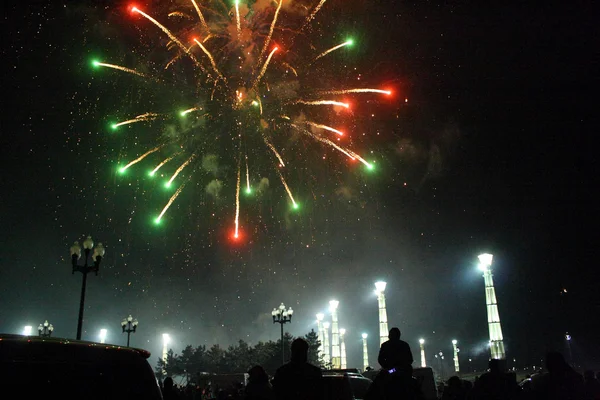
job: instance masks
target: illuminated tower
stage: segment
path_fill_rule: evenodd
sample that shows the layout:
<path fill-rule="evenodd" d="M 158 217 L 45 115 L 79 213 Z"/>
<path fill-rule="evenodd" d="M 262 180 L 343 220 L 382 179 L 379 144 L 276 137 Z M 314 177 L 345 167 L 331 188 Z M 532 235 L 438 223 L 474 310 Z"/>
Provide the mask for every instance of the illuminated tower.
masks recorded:
<path fill-rule="evenodd" d="M 319 342 L 318 353 L 318 358 L 319 362 L 320 362 L 324 361 L 324 351 L 323 324 L 322 322 L 324 318 L 324 314 L 323 313 L 319 313 L 315 316 L 317 317 L 318 337 Z"/>
<path fill-rule="evenodd" d="M 346 332 L 346 330 L 342 328 L 339 331 L 340 337 L 340 341 L 341 361 L 341 367 L 342 369 L 346 369 L 347 367 L 346 350 L 344 337 Z"/>
<path fill-rule="evenodd" d="M 386 282 L 379 281 L 374 284 L 376 288 L 375 292 L 378 298 L 379 312 L 380 338 L 380 345 L 388 340 L 388 325 L 386 308 L 384 291 L 386 287 Z"/>
<path fill-rule="evenodd" d="M 362 336 L 363 346 L 363 371 L 366 371 L 369 365 L 368 355 L 368 351 L 367 340 L 368 334 L 363 332 Z"/>
<path fill-rule="evenodd" d="M 424 368 L 426 367 L 426 363 L 424 345 L 425 342 L 423 338 L 419 339 L 420 349 L 421 363 L 421 367 Z"/>
<path fill-rule="evenodd" d="M 104 329 L 104 328 L 100 330 L 99 339 L 100 339 L 100 343 L 105 343 L 106 341 L 107 333 L 107 329 Z"/>
<path fill-rule="evenodd" d="M 458 355 L 459 349 L 457 345 L 457 340 L 452 340 L 453 350 L 453 356 L 454 362 L 455 372 L 460 372 L 459 363 Z"/>
<path fill-rule="evenodd" d="M 337 308 L 340 302 L 336 300 L 332 300 L 329 302 L 332 321 L 331 327 L 332 331 L 331 365 L 332 369 L 340 369 L 341 365 L 340 343 L 339 340 L 338 319 L 337 314 Z"/>
<path fill-rule="evenodd" d="M 505 360 L 505 353 L 503 339 L 497 303 L 492 276 L 491 267 L 493 255 L 491 254 L 482 254 L 478 256 L 479 262 L 479 269 L 483 271 L 484 275 L 483 274 L 485 285 L 486 299 L 490 344 L 491 358 Z"/>
<path fill-rule="evenodd" d="M 322 326 L 323 326 L 324 351 L 324 361 L 325 367 L 330 369 L 331 367 L 330 350 L 329 337 L 329 333 L 330 323 L 328 322 L 323 322 Z"/>
<path fill-rule="evenodd" d="M 163 368 L 163 375 L 166 375 L 166 371 L 165 367 L 167 362 L 168 346 L 170 342 L 170 338 L 169 334 L 165 333 L 164 332 L 162 336 L 163 338 L 163 350 L 162 354 Z"/>

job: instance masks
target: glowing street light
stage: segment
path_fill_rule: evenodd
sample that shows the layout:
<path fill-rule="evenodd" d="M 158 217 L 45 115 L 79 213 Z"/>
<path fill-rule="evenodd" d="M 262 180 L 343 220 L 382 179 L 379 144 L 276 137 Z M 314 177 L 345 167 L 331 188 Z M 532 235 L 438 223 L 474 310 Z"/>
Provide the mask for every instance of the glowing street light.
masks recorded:
<path fill-rule="evenodd" d="M 362 333 L 363 351 L 363 371 L 366 371 L 369 365 L 368 352 L 367 340 L 368 334 L 366 333 Z"/>
<path fill-rule="evenodd" d="M 318 358 L 319 362 L 323 362 L 324 353 L 323 332 L 323 328 L 322 323 L 324 318 L 324 314 L 322 313 L 318 313 L 317 315 L 316 313 L 318 332 L 318 338 L 319 342 L 318 353 Z"/>
<path fill-rule="evenodd" d="M 138 320 L 133 318 L 130 314 L 128 317 L 124 319 L 121 323 L 123 333 L 127 332 L 127 347 L 131 346 L 130 345 L 130 335 L 131 333 L 135 333 L 138 325 Z"/>
<path fill-rule="evenodd" d="M 340 348 L 339 335 L 338 324 L 337 309 L 340 302 L 336 300 L 332 300 L 329 302 L 332 321 L 331 325 L 332 329 L 331 357 L 331 365 L 332 369 L 340 369 L 341 365 L 341 359 Z"/>
<path fill-rule="evenodd" d="M 422 337 L 421 339 L 419 339 L 420 348 L 421 366 L 423 368 L 427 367 L 426 366 L 426 362 L 424 346 L 425 341 Z"/>
<path fill-rule="evenodd" d="M 324 349 L 324 363 L 326 368 L 331 369 L 330 347 L 329 338 L 329 333 L 330 323 L 328 322 L 324 322 L 322 326 L 323 326 Z"/>
<path fill-rule="evenodd" d="M 285 352 L 284 335 L 284 331 L 283 327 L 285 323 L 290 323 L 294 312 L 292 308 L 290 307 L 286 310 L 284 303 L 281 303 L 279 308 L 274 308 L 272 312 L 273 323 L 279 323 L 281 328 L 281 335 L 282 357 L 282 363 L 285 363 Z"/>
<path fill-rule="evenodd" d="M 478 256 L 479 262 L 478 268 L 484 273 L 483 278 L 484 276 L 488 322 L 490 342 L 491 359 L 505 359 L 505 354 L 502 331 L 493 281 L 491 267 L 493 256 L 492 254 L 485 253 Z"/>
<path fill-rule="evenodd" d="M 78 261 L 81 257 L 81 247 L 77 241 L 70 247 L 70 251 L 72 264 L 72 275 L 76 272 L 81 272 L 83 276 L 78 320 L 76 340 L 80 340 L 81 338 L 83 317 L 87 277 L 89 272 L 95 272 L 95 275 L 98 275 L 99 268 L 101 261 L 105 254 L 105 249 L 100 242 L 94 249 L 94 243 L 91 236 L 87 236 L 83 243 L 85 257 L 83 266 L 78 265 Z M 93 248 L 92 260 L 94 265 L 88 265 L 88 260 Z"/>
<path fill-rule="evenodd" d="M 387 341 L 388 337 L 388 324 L 386 308 L 385 297 L 386 282 L 380 281 L 375 283 L 376 290 L 375 291 L 378 299 L 379 313 L 380 337 L 380 345 Z"/>
<path fill-rule="evenodd" d="M 101 329 L 99 335 L 100 343 L 105 343 L 106 341 L 107 333 L 107 329 Z"/>
<path fill-rule="evenodd" d="M 32 326 L 26 325 L 28 326 L 25 326 L 23 331 L 23 335 L 27 336 L 31 336 L 32 330 Z"/>
<path fill-rule="evenodd" d="M 460 372 L 458 354 L 460 350 L 457 345 L 457 340 L 452 340 L 453 350 L 453 356 L 454 362 L 455 372 Z"/>
<path fill-rule="evenodd" d="M 53 325 L 51 324 L 50 324 L 46 319 L 44 323 L 39 325 L 38 329 L 38 333 L 40 337 L 50 337 L 54 329 Z"/>
<path fill-rule="evenodd" d="M 339 332 L 340 336 L 340 341 L 341 361 L 341 368 L 346 370 L 347 366 L 346 351 L 345 342 L 344 338 L 346 331 L 344 328 L 340 328 Z"/>

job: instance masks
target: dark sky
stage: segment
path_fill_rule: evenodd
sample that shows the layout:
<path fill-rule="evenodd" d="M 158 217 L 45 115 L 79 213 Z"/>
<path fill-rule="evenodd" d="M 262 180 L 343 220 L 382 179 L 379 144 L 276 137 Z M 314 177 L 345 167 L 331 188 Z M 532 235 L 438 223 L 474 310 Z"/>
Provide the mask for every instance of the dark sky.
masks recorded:
<path fill-rule="evenodd" d="M 56 336 L 75 337 L 81 276 L 70 274 L 68 247 L 89 234 L 108 248 L 99 276 L 89 276 L 83 339 L 95 340 L 99 328 L 109 328 L 109 341 L 122 344 L 125 336 L 119 333 L 121 319 L 131 313 L 141 324 L 131 343 L 159 355 L 161 333 L 170 332 L 177 352 L 186 344 L 230 344 L 241 338 L 251 343 L 278 338 L 278 329 L 270 323 L 270 310 L 282 301 L 297 311 L 288 331 L 299 336 L 316 327 L 314 317 L 333 297 L 340 301 L 340 326 L 346 327 L 349 366 L 361 366 L 360 333 L 369 332 L 372 363 L 377 350 L 377 305 L 372 282 L 387 280 L 388 317 L 416 350 L 419 336 L 428 340 L 427 352 L 451 352 L 451 340 L 457 338 L 464 355 L 486 362 L 487 325 L 483 280 L 475 267 L 479 252 L 494 253 L 494 275 L 508 358 L 536 365 L 547 349 L 564 350 L 563 334 L 570 331 L 576 360 L 587 365 L 600 362 L 597 341 L 600 313 L 592 218 L 597 207 L 591 180 L 596 170 L 592 133 L 597 133 L 597 65 L 592 56 L 599 42 L 591 7 L 543 5 L 486 5 L 444 2 L 328 1 L 316 19 L 327 34 L 310 38 L 322 50 L 350 31 L 357 39 L 356 53 L 326 63 L 344 82 L 360 73 L 365 84 L 394 86 L 394 100 L 369 102 L 355 112 L 356 128 L 369 136 L 356 144 L 378 156 L 377 173 L 366 175 L 333 161 L 301 167 L 292 183 L 303 205 L 300 214 L 286 211 L 287 194 L 272 179 L 270 194 L 243 214 L 247 237 L 243 245 L 233 245 L 224 237 L 231 226 L 232 196 L 214 202 L 203 192 L 204 181 L 177 200 L 160 227 L 152 226 L 149 216 L 164 204 L 164 196 L 141 176 L 124 179 L 115 174 L 116 161 L 130 160 L 145 136 L 115 139 L 106 128 L 109 116 L 137 115 L 135 106 L 148 101 L 128 76 L 100 77 L 88 67 L 92 55 L 140 66 L 145 62 L 140 48 L 127 56 L 129 46 L 143 36 L 160 37 L 155 27 L 136 28 L 124 2 L 24 2 L 6 7 L 2 27 L 2 75 L 0 257 L 0 332 L 19 332 L 25 324 L 36 326 L 46 318 L 56 326 Z M 153 97 L 178 102 L 179 93 L 155 90 Z M 151 56 L 166 49 L 150 49 Z"/>

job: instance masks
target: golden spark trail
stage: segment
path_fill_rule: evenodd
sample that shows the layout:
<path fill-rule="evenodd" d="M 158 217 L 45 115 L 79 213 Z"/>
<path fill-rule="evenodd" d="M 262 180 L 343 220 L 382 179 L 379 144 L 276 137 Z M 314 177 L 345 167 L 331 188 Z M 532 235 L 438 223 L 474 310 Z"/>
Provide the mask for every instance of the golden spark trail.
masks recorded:
<path fill-rule="evenodd" d="M 133 165 L 139 162 L 149 155 L 159 150 L 159 149 L 163 147 L 163 145 L 162 145 L 148 151 L 136 159 L 132 161 L 120 169 L 121 172 L 123 172 Z"/>
<path fill-rule="evenodd" d="M 279 170 L 280 169 L 276 169 L 279 175 L 283 185 L 289 197 L 293 204 L 293 207 L 296 208 L 298 207 L 297 203 L 295 201 L 290 189 L 289 188 L 283 176 Z"/>
<path fill-rule="evenodd" d="M 193 60 L 195 64 L 199 66 L 203 71 L 204 69 L 200 64 L 200 63 L 189 49 L 182 44 L 177 37 L 176 37 L 165 27 L 152 17 L 144 12 L 135 7 L 131 9 L 132 12 L 136 12 L 143 16 L 154 24 L 159 28 L 174 42 Z"/>
<path fill-rule="evenodd" d="M 328 126 L 321 124 L 316 123 L 311 121 L 306 121 L 306 124 L 319 128 L 333 132 L 341 136 L 345 135 L 344 134 L 344 133 L 338 130 Z"/>
<path fill-rule="evenodd" d="M 184 116 L 191 112 L 196 111 L 200 108 L 194 107 L 192 108 L 190 108 L 185 110 L 180 113 L 182 115 L 180 116 Z"/>
<path fill-rule="evenodd" d="M 314 18 L 326 1 L 327 0 L 321 0 L 319 4 L 317 5 L 313 11 L 307 18 L 304 24 L 300 30 L 303 30 L 306 25 L 310 23 Z"/>
<path fill-rule="evenodd" d="M 302 100 L 298 100 L 291 103 L 294 104 L 317 105 L 332 105 L 339 106 L 347 108 L 349 108 L 349 104 L 347 103 L 337 101 L 333 100 L 318 100 L 312 101 Z"/>
<path fill-rule="evenodd" d="M 261 70 L 259 75 L 252 86 L 253 88 L 256 87 L 264 75 L 271 59 L 273 55 L 278 49 L 278 47 L 275 47 L 271 52 L 267 58 Z"/>
<path fill-rule="evenodd" d="M 177 154 L 167 158 L 157 165 L 150 173 L 151 177 L 152 176 L 164 165 L 168 162 L 172 160 Z"/>
<path fill-rule="evenodd" d="M 125 72 L 129 73 L 145 78 L 149 78 L 148 76 L 135 70 L 121 66 L 112 64 L 105 63 L 97 61 L 93 61 L 93 66 L 96 67 L 105 67 L 119 70 Z"/>
<path fill-rule="evenodd" d="M 240 188 L 240 162 L 241 154 L 238 160 L 237 182 L 236 187 L 236 204 L 235 225 L 235 230 L 234 237 L 238 239 L 239 222 L 239 218 L 240 204 L 239 200 Z"/>
<path fill-rule="evenodd" d="M 249 175 L 248 158 L 246 154 L 245 158 L 246 164 L 246 169 L 247 187 L 247 193 L 250 193 L 251 189 L 250 184 Z"/>
<path fill-rule="evenodd" d="M 191 0 L 196 10 L 202 24 L 206 31 L 210 30 L 209 29 L 207 24 L 204 18 L 200 9 L 195 0 Z"/>
<path fill-rule="evenodd" d="M 303 133 L 315 139 L 316 140 L 329 145 L 346 155 L 353 160 L 356 159 L 355 154 L 349 150 L 342 147 L 338 145 L 329 139 L 315 135 L 311 132 L 292 123 L 290 125 L 298 130 Z"/>
<path fill-rule="evenodd" d="M 336 95 L 340 94 L 359 93 L 379 93 L 389 95 L 391 95 L 391 91 L 387 90 L 376 89 L 368 88 L 356 88 L 354 89 L 347 89 L 337 90 L 323 91 L 319 93 L 323 94 L 327 94 Z"/>
<path fill-rule="evenodd" d="M 279 0 L 278 5 L 273 18 L 270 28 L 269 33 L 266 39 L 259 57 L 261 60 L 263 56 L 270 43 L 275 26 L 277 21 L 278 15 L 282 6 L 284 0 Z"/>
<path fill-rule="evenodd" d="M 294 68 L 289 64 L 286 62 L 282 62 L 283 65 L 292 70 L 292 71 L 297 78 L 298 74 L 295 68 Z"/>
<path fill-rule="evenodd" d="M 171 205 L 179 195 L 182 191 L 185 185 L 185 182 L 184 184 L 180 186 L 167 203 L 159 215 L 155 220 L 156 223 L 160 223 L 160 221 L 163 216 Z"/>
<path fill-rule="evenodd" d="M 150 121 L 156 119 L 159 115 L 155 113 L 146 113 L 141 115 L 135 117 L 135 118 L 117 123 L 113 124 L 111 128 L 115 129 L 120 126 L 139 122 Z"/>
<path fill-rule="evenodd" d="M 169 17 L 173 17 L 177 16 L 178 17 L 185 18 L 189 19 L 190 17 L 187 15 L 181 12 L 177 11 L 173 12 L 172 12 L 167 15 Z"/>
<path fill-rule="evenodd" d="M 352 45 L 353 42 L 350 40 L 347 41 L 331 48 L 322 53 L 316 57 L 313 61 L 313 62 L 338 49 L 349 45 Z"/>
<path fill-rule="evenodd" d="M 281 166 L 285 167 L 285 163 L 284 163 L 282 158 L 275 148 L 267 139 L 263 134 L 263 139 L 265 143 L 272 151 L 278 159 L 280 162 Z"/>
<path fill-rule="evenodd" d="M 218 69 L 214 59 L 210 52 L 206 49 L 198 39 L 194 38 L 194 40 L 202 50 L 208 57 L 213 68 L 215 72 L 221 79 L 226 80 Z"/>
<path fill-rule="evenodd" d="M 240 40 L 241 30 L 240 18 L 239 9 L 239 0 L 235 0 L 235 9 L 236 21 L 236 25 L 238 40 Z"/>
<path fill-rule="evenodd" d="M 181 171 L 192 161 L 195 156 L 195 154 L 191 154 L 193 155 L 185 161 L 176 171 L 172 176 L 168 182 L 167 181 L 167 186 L 169 186 Z"/>

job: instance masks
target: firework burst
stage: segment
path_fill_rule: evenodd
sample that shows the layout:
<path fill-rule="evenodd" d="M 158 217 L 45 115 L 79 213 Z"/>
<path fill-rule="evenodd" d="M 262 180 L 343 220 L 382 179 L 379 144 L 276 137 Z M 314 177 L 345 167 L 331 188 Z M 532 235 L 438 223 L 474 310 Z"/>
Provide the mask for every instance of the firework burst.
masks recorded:
<path fill-rule="evenodd" d="M 389 88 L 341 87 L 330 79 L 323 80 L 316 68 L 323 71 L 323 58 L 330 58 L 343 51 L 349 51 L 354 42 L 350 38 L 341 43 L 332 39 L 321 46 L 301 46 L 309 40 L 308 28 L 326 6 L 325 0 L 310 3 L 287 0 L 273 2 L 230 0 L 188 0 L 179 2 L 179 9 L 161 10 L 146 10 L 139 6 L 129 7 L 134 21 L 150 42 L 164 46 L 164 64 L 157 66 L 155 60 L 144 71 L 95 59 L 91 62 L 95 69 L 105 68 L 125 73 L 154 85 L 170 85 L 181 93 L 189 91 L 189 103 L 178 110 L 139 110 L 110 125 L 113 130 L 134 129 L 146 123 L 155 124 L 144 129 L 155 138 L 153 144 L 119 166 L 120 174 L 141 163 L 151 163 L 149 177 L 155 177 L 160 168 L 168 179 L 163 186 L 177 188 L 153 219 L 158 225 L 192 178 L 200 181 L 207 178 L 201 171 L 210 170 L 219 175 L 218 189 L 223 181 L 231 190 L 231 238 L 240 239 L 240 214 L 244 213 L 240 200 L 240 186 L 245 184 L 245 194 L 251 195 L 253 178 L 276 175 L 293 211 L 300 209 L 292 185 L 288 181 L 289 171 L 303 161 L 299 148 L 289 148 L 292 137 L 299 137 L 303 147 L 317 151 L 322 148 L 360 162 L 368 169 L 373 169 L 373 163 L 362 157 L 352 145 L 352 134 L 338 129 L 335 119 L 341 113 L 349 111 L 348 97 L 391 95 Z M 178 119 L 186 119 L 186 127 L 173 134 L 157 131 L 155 125 Z M 173 91 L 164 90 L 165 98 Z"/>

